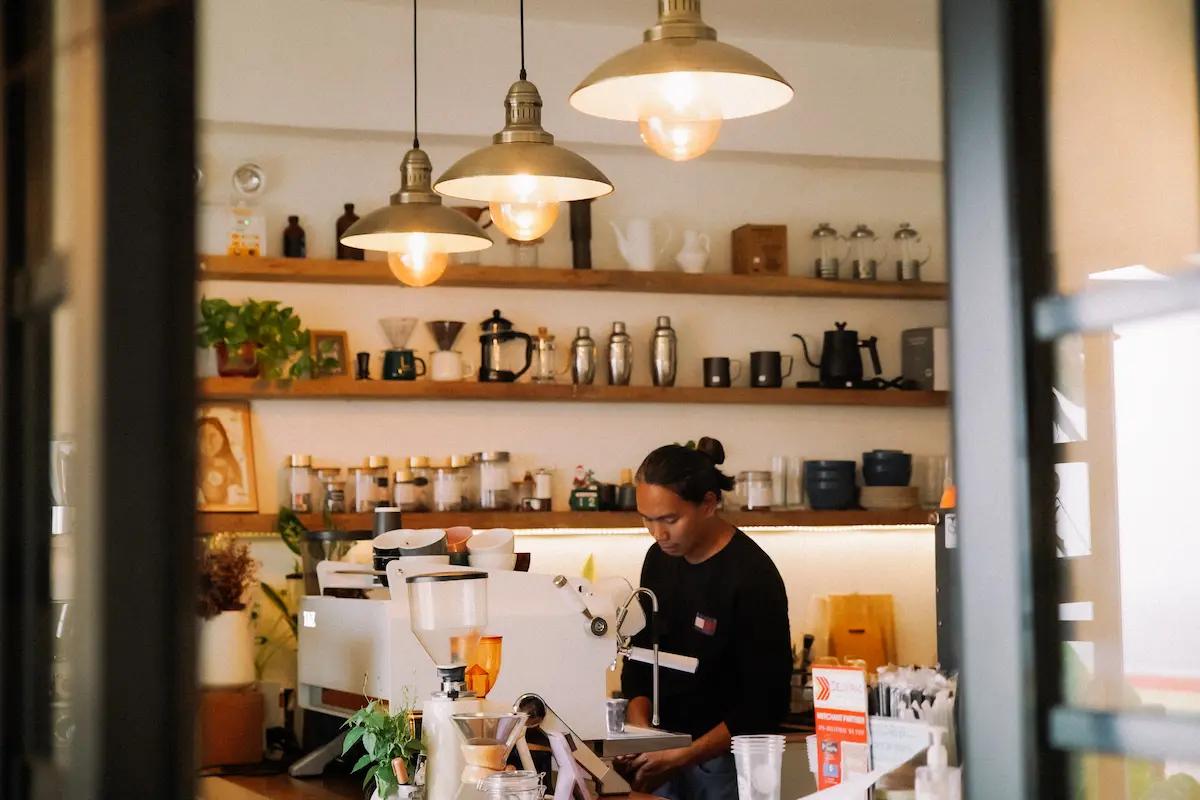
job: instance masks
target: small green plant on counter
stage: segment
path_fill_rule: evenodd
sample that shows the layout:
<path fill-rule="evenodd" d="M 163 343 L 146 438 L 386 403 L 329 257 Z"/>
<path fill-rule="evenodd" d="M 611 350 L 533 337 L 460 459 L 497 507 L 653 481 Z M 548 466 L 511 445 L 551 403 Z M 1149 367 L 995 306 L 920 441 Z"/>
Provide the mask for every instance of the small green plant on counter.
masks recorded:
<path fill-rule="evenodd" d="M 272 379 L 297 378 L 314 375 L 314 368 L 332 369 L 337 367 L 337 361 L 324 352 L 319 355 L 319 364 L 315 365 L 311 351 L 311 336 L 291 307 L 284 306 L 278 301 L 258 301 L 251 299 L 236 305 L 222 298 L 202 298 L 200 302 L 200 320 L 197 325 L 197 346 L 205 348 L 223 344 L 229 353 L 236 355 L 245 344 L 253 345 L 254 359 L 264 377 Z"/>
<path fill-rule="evenodd" d="M 412 717 L 413 705 L 406 690 L 402 707 L 393 714 L 383 701 L 373 700 L 349 718 L 345 724 L 349 729 L 343 744 L 343 756 L 360 741 L 366 752 L 353 766 L 352 773 L 367 769 L 362 786 L 367 787 L 373 780 L 380 797 L 385 798 L 392 796 L 400 785 L 392 766 L 393 759 L 403 758 L 409 783 L 414 781 L 418 759 L 424 748 L 416 733 Z"/>

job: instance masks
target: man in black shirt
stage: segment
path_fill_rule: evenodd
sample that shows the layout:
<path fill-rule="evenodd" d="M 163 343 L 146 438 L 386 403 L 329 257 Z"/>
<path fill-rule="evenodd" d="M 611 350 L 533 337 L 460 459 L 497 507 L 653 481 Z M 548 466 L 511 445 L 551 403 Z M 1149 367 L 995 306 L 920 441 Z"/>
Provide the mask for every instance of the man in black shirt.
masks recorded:
<path fill-rule="evenodd" d="M 630 777 L 634 788 L 681 800 L 737 800 L 736 771 L 730 751 L 731 735 L 776 732 L 789 706 L 792 659 L 785 586 L 771 558 L 744 533 L 718 516 L 720 492 L 732 488 L 732 481 L 717 468 L 725 457 L 720 442 L 705 438 L 693 449 L 673 444 L 654 450 L 638 470 L 637 507 L 656 543 L 646 552 L 640 583 L 659 598 L 659 646 L 665 651 L 699 658 L 695 675 L 668 669 L 660 673 L 660 728 L 691 734 L 694 742 L 686 748 L 642 754 L 625 759 L 619 764 Z M 622 674 L 622 691 L 630 700 L 627 718 L 632 725 L 650 726 L 651 667 L 630 661 Z M 649 629 L 634 637 L 637 645 L 649 646 Z"/>

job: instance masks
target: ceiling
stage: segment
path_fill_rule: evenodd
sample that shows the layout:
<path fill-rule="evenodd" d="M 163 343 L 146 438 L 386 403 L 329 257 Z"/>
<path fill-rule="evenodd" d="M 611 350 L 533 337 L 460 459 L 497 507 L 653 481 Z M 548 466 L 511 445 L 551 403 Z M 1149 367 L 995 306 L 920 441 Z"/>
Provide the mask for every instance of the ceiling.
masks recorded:
<path fill-rule="evenodd" d="M 703 11 L 706 22 L 718 29 L 719 35 L 733 35 L 928 49 L 936 49 L 938 45 L 938 0 L 704 0 Z M 527 17 L 628 27 L 642 29 L 650 26 L 656 19 L 656 0 L 530 0 L 526 4 Z M 508 16 L 514 13 L 518 0 L 424 0 L 421 7 Z M 381 0 L 399 4 L 407 0 Z"/>

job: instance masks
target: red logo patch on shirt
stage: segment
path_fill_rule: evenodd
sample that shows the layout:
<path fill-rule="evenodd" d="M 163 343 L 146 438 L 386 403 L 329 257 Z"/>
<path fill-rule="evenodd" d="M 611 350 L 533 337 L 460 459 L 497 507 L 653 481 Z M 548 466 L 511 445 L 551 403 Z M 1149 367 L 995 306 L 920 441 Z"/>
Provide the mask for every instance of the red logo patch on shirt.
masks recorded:
<path fill-rule="evenodd" d="M 697 630 L 706 635 L 711 636 L 715 635 L 717 628 L 717 619 L 697 613 L 694 622 L 694 626 Z"/>

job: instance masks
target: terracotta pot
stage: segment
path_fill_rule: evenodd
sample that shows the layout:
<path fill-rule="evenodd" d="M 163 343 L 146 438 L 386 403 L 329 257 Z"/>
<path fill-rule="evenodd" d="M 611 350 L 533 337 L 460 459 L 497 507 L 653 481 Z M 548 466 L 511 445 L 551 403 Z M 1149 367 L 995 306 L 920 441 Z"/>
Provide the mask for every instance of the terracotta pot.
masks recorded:
<path fill-rule="evenodd" d="M 198 664 L 198 683 L 205 688 L 217 688 L 230 689 L 251 685 L 255 680 L 254 655 L 254 639 L 249 612 L 245 609 L 238 611 L 224 611 L 212 618 L 200 620 Z"/>
<path fill-rule="evenodd" d="M 244 343 L 238 347 L 235 353 L 231 355 L 225 342 L 219 342 L 214 345 L 217 357 L 217 366 L 218 374 L 222 377 L 257 377 L 260 371 L 255 359 L 255 344 L 248 342 Z"/>

